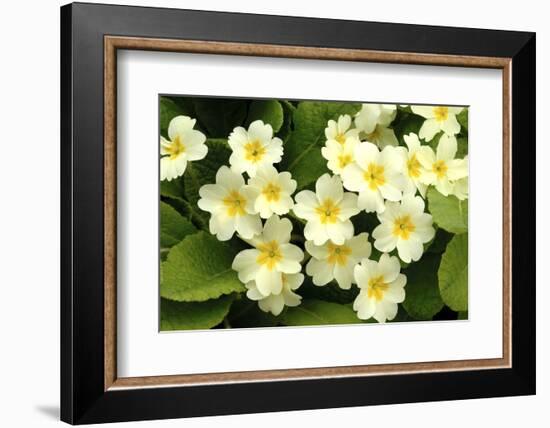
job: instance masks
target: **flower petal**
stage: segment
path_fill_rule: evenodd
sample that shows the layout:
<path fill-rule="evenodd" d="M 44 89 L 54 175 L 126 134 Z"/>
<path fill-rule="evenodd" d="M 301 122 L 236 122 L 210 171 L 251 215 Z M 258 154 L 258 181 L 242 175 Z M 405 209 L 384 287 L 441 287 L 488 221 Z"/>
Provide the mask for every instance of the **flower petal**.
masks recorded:
<path fill-rule="evenodd" d="M 431 118 L 426 120 L 422 125 L 419 132 L 419 137 L 427 141 L 431 141 L 436 134 L 440 131 L 440 123 L 435 119 Z"/>
<path fill-rule="evenodd" d="M 177 116 L 172 119 L 169 124 L 168 129 L 168 138 L 172 141 L 179 135 L 183 135 L 194 127 L 196 120 L 189 117 L 181 115 L 182 116 Z"/>
<path fill-rule="evenodd" d="M 256 278 L 256 284 L 259 290 L 264 296 L 268 296 L 271 294 L 277 294 L 281 293 L 282 287 L 282 274 L 275 270 L 271 270 L 263 266 L 262 266 L 257 273 Z"/>
<path fill-rule="evenodd" d="M 306 273 L 313 278 L 311 279 L 315 285 L 320 286 L 325 285 L 329 282 L 334 278 L 333 271 L 333 266 L 324 261 L 319 260 L 312 258 L 306 266 Z"/>

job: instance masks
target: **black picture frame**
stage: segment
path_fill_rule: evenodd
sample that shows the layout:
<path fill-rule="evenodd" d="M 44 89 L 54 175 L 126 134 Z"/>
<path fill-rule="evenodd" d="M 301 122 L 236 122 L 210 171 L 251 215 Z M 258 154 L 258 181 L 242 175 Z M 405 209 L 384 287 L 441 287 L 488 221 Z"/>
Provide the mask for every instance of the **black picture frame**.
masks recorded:
<path fill-rule="evenodd" d="M 75 3 L 61 7 L 61 420 L 77 424 L 338 407 L 535 394 L 535 238 L 535 33 L 289 17 Z M 354 377 L 133 389 L 104 390 L 104 180 L 104 115 L 104 35 L 320 47 L 432 54 L 500 57 L 512 59 L 511 101 L 512 105 L 511 141 L 512 177 L 512 206 L 522 207 L 512 211 L 512 368 Z"/>

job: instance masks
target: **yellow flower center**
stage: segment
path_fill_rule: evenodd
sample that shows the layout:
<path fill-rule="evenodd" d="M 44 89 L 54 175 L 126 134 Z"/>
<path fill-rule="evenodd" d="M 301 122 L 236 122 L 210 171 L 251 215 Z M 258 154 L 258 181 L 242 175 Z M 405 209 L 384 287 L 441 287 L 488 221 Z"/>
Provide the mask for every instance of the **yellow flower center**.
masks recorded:
<path fill-rule="evenodd" d="M 343 145 L 346 141 L 346 137 L 344 133 L 340 133 L 336 135 L 335 140 L 339 143 Z"/>
<path fill-rule="evenodd" d="M 165 148 L 169 155 L 171 160 L 175 159 L 181 154 L 185 151 L 185 147 L 181 140 L 180 136 L 176 134 L 176 136 L 169 146 Z"/>
<path fill-rule="evenodd" d="M 437 160 L 432 166 L 432 170 L 436 175 L 439 179 L 445 177 L 448 167 L 445 162 L 446 161 L 441 160 Z"/>
<path fill-rule="evenodd" d="M 321 224 L 334 224 L 338 220 L 338 216 L 340 212 L 340 208 L 328 197 L 322 204 L 315 208 L 316 213 L 318 214 L 321 222 Z"/>
<path fill-rule="evenodd" d="M 341 266 L 346 265 L 348 256 L 353 252 L 350 247 L 343 245 L 336 245 L 329 241 L 328 246 L 329 255 L 328 260 L 329 264 L 337 264 Z"/>
<path fill-rule="evenodd" d="M 415 231 L 416 227 L 412 221 L 410 215 L 404 215 L 406 216 L 399 217 L 394 220 L 393 235 L 398 237 L 404 240 L 408 240 L 411 233 Z"/>
<path fill-rule="evenodd" d="M 340 168 L 342 169 L 350 163 L 351 163 L 352 159 L 352 156 L 348 154 L 343 154 L 338 156 L 338 163 Z"/>
<path fill-rule="evenodd" d="M 411 158 L 407 161 L 407 165 L 408 175 L 413 178 L 417 178 L 421 175 L 420 171 L 421 165 L 416 156 L 416 154 L 413 154 Z"/>
<path fill-rule="evenodd" d="M 257 247 L 261 254 L 257 258 L 257 263 L 263 266 L 266 266 L 268 270 L 273 270 L 279 261 L 280 262 L 282 260 L 283 256 L 277 241 L 273 240 L 273 241 L 263 244 Z"/>
<path fill-rule="evenodd" d="M 249 142 L 244 146 L 245 152 L 245 158 L 249 161 L 255 163 L 261 161 L 267 151 L 261 142 L 257 140 L 254 141 Z"/>
<path fill-rule="evenodd" d="M 374 163 L 370 163 L 367 169 L 364 173 L 364 178 L 369 184 L 369 188 L 372 190 L 376 190 L 380 186 L 384 185 L 386 181 L 384 173 L 384 167 L 380 165 Z"/>
<path fill-rule="evenodd" d="M 435 119 L 439 122 L 443 122 L 447 120 L 448 116 L 448 108 L 446 107 L 434 107 L 433 110 L 434 115 Z"/>
<path fill-rule="evenodd" d="M 230 217 L 234 217 L 238 215 L 241 216 L 246 214 L 245 208 L 246 202 L 246 198 L 236 190 L 232 190 L 223 200 L 223 203 L 227 209 L 227 213 Z"/>
<path fill-rule="evenodd" d="M 279 200 L 280 198 L 281 189 L 278 185 L 271 183 L 270 183 L 262 189 L 262 193 L 269 202 L 275 202 Z"/>
<path fill-rule="evenodd" d="M 378 301 L 382 300 L 383 297 L 389 286 L 388 284 L 384 282 L 384 278 L 383 275 L 369 279 L 367 291 L 368 298 L 373 298 Z"/>

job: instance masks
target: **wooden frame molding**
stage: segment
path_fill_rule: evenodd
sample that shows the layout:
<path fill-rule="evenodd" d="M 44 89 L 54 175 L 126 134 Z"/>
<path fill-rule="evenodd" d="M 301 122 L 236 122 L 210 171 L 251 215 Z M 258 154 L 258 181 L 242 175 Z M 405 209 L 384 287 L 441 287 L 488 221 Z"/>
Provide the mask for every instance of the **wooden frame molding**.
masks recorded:
<path fill-rule="evenodd" d="M 511 316 L 512 250 L 511 240 L 512 210 L 511 120 L 512 104 L 511 94 L 512 62 L 510 58 L 428 54 L 293 46 L 147 38 L 104 36 L 104 330 L 104 390 L 131 388 L 195 385 L 235 382 L 254 382 L 270 380 L 293 380 L 297 379 L 351 377 L 386 374 L 390 375 L 410 373 L 506 368 L 511 367 L 512 320 Z M 162 51 L 193 53 L 295 58 L 452 66 L 502 69 L 503 76 L 503 281 L 503 358 L 433 362 L 276 370 L 125 378 L 118 378 L 116 364 L 116 192 L 116 65 L 118 49 Z"/>

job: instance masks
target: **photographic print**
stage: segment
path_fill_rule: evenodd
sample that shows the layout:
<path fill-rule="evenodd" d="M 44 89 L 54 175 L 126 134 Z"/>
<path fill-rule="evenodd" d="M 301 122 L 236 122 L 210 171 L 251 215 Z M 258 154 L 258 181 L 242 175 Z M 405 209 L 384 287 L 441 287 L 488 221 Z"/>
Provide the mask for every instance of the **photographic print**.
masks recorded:
<path fill-rule="evenodd" d="M 466 106 L 390 104 L 274 99 L 247 99 L 170 95 L 159 96 L 160 165 L 160 331 L 453 320 L 468 319 L 468 110 Z"/>

